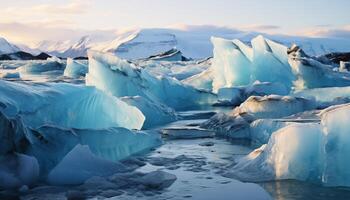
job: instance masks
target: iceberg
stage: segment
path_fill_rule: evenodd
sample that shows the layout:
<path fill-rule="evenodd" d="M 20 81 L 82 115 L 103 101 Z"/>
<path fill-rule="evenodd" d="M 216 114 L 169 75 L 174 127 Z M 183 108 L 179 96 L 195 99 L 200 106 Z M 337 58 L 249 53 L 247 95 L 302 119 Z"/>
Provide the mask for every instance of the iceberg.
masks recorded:
<path fill-rule="evenodd" d="M 21 84 L 12 82 L 0 81 L 0 100 L 5 106 L 4 111 L 12 116 L 18 114 L 22 116 L 25 123 L 31 127 L 36 128 L 44 124 L 53 124 L 57 126 L 70 128 L 93 129 L 99 129 L 113 127 L 123 127 L 131 129 L 140 129 L 144 121 L 144 116 L 137 108 L 130 106 L 113 96 L 105 93 L 93 87 L 82 86 L 63 83 L 41 84 L 35 84 L 25 83 Z"/>
<path fill-rule="evenodd" d="M 348 86 L 346 87 L 332 87 L 320 88 L 306 89 L 299 91 L 293 93 L 292 96 L 301 97 L 310 99 L 314 99 L 317 103 L 318 108 L 324 108 L 328 107 L 332 105 L 342 104 L 350 102 L 350 87 Z"/>
<path fill-rule="evenodd" d="M 319 115 L 321 118 L 321 123 L 293 123 L 282 128 L 274 132 L 266 145 L 263 145 L 248 155 L 238 160 L 238 164 L 234 166 L 228 176 L 235 177 L 247 181 L 260 181 L 288 179 L 294 179 L 318 183 L 327 186 L 350 186 L 350 174 L 347 172 L 350 165 L 346 158 L 350 151 L 348 143 L 349 139 L 348 133 L 349 127 L 347 121 L 349 117 L 350 109 L 350 104 L 342 104 L 344 105 L 332 106 L 322 111 Z"/>
<path fill-rule="evenodd" d="M 123 60 L 111 54 L 105 53 L 105 54 L 93 51 L 89 51 L 88 55 L 89 59 L 89 72 L 86 77 L 86 84 L 94 86 L 117 97 L 130 96 L 141 96 L 155 102 L 162 103 L 177 110 L 200 107 L 202 105 L 208 105 L 216 100 L 216 96 L 210 93 L 196 89 L 190 86 L 182 84 L 181 82 L 173 78 L 161 76 L 155 76 L 149 73 L 145 70 L 125 60 Z"/>
<path fill-rule="evenodd" d="M 63 71 L 64 69 L 63 63 L 61 63 L 57 61 L 32 61 L 18 68 L 18 70 L 22 76 L 27 74 L 30 75 L 40 74 L 51 71 Z"/>
<path fill-rule="evenodd" d="M 256 96 L 252 96 L 250 97 L 232 112 L 239 113 L 248 113 L 258 118 L 279 118 L 288 116 L 293 114 L 302 112 L 307 110 L 311 110 L 316 108 L 316 103 L 312 100 L 307 99 L 299 97 L 284 96 L 274 95 L 267 96 L 262 96 L 264 97 Z"/>
<path fill-rule="evenodd" d="M 249 181 L 262 181 L 286 179 L 295 179 L 305 181 L 319 181 L 322 161 L 321 151 L 320 147 L 322 139 L 321 129 L 317 123 L 305 123 L 303 124 L 293 124 L 285 127 L 273 133 L 268 144 L 264 145 L 238 161 L 238 164 L 233 167 L 231 176 L 239 178 L 240 180 Z"/>
<path fill-rule="evenodd" d="M 25 83 L 15 83 L 0 80 L 0 132 L 2 143 L 0 150 L 0 156 L 15 152 L 34 158 L 40 169 L 40 179 L 45 180 L 50 173 L 65 157 L 75 153 L 68 154 L 78 145 L 86 145 L 94 156 L 104 160 L 117 161 L 137 153 L 143 152 L 161 144 L 159 133 L 133 131 L 126 129 L 141 129 L 145 118 L 141 111 L 111 95 L 106 94 L 93 87 L 81 86 L 62 83 L 43 84 Z M 75 174 L 78 178 L 71 181 L 67 178 L 67 184 L 72 183 L 76 180 L 84 180 L 88 176 L 82 171 Z M 16 187 L 27 183 L 20 178 L 21 182 L 12 186 Z M 99 174 L 93 169 L 89 176 Z M 84 162 L 76 157 L 76 162 Z"/>
<path fill-rule="evenodd" d="M 65 70 L 63 75 L 72 78 L 77 78 L 85 76 L 88 70 L 88 67 L 85 65 L 84 64 L 72 59 L 73 58 L 67 58 L 67 62 Z"/>
<path fill-rule="evenodd" d="M 212 65 L 210 69 L 212 73 L 212 90 L 216 93 L 220 88 L 238 86 L 246 86 L 254 83 L 255 81 L 268 82 L 283 84 L 289 91 L 292 85 L 294 78 L 288 63 L 287 47 L 267 39 L 261 36 L 259 36 L 251 40 L 251 47 L 238 40 L 228 40 L 220 38 L 212 37 L 211 40 L 214 46 L 213 55 L 214 55 Z M 198 76 L 191 79 L 200 79 L 195 81 L 200 83 L 203 77 Z"/>
<path fill-rule="evenodd" d="M 325 87 L 334 87 L 349 86 L 350 82 L 350 73 L 345 70 L 338 71 L 333 69 L 333 66 L 324 64 L 317 60 L 317 58 L 310 57 L 304 53 L 302 49 L 295 45 L 290 48 L 273 41 L 265 38 L 260 35 L 250 40 L 251 47 L 238 40 L 229 40 L 213 37 L 211 39 L 214 47 L 212 64 L 210 68 L 203 72 L 188 78 L 185 83 L 199 87 L 211 90 L 216 93 L 222 88 L 227 88 L 245 86 L 250 86 L 256 81 L 265 82 L 269 82 L 282 85 L 286 88 L 288 92 L 294 90 L 299 91 L 305 89 Z M 211 87 L 207 85 L 211 83 Z"/>
<path fill-rule="evenodd" d="M 299 46 L 294 45 L 288 50 L 288 54 L 289 58 L 288 61 L 293 72 L 296 78 L 294 82 L 295 90 L 309 89 L 314 88 L 333 87 L 350 86 L 350 73 L 346 72 L 341 72 L 333 71 L 333 67 L 330 65 L 325 65 L 314 59 L 305 54 L 303 50 Z"/>

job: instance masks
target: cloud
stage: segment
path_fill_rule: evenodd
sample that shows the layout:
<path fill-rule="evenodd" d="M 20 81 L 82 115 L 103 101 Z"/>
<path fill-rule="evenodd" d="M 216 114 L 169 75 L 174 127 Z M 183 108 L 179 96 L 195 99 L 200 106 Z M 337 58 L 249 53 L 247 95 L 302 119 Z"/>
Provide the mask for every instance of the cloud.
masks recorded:
<path fill-rule="evenodd" d="M 330 26 L 324 26 L 322 27 L 318 26 L 304 30 L 301 31 L 296 34 L 305 36 L 314 37 L 321 37 L 340 38 L 350 38 L 350 25 L 344 25 L 346 26 L 338 27 L 334 28 Z"/>
<path fill-rule="evenodd" d="M 267 31 L 281 29 L 281 27 L 280 26 L 272 25 L 256 24 L 249 24 L 251 25 L 242 26 L 241 28 L 245 30 L 261 31 Z"/>
<path fill-rule="evenodd" d="M 61 41 L 68 40 L 76 40 L 85 35 L 97 35 L 101 37 L 111 37 L 115 36 L 115 30 L 88 30 L 69 28 L 65 27 L 67 22 L 63 21 L 45 21 L 38 23 L 39 22 L 29 23 L 0 23 L 0 36 L 5 38 L 12 42 L 25 44 L 31 46 L 35 45 L 38 42 L 45 40 Z"/>
<path fill-rule="evenodd" d="M 90 0 L 82 1 L 84 0 L 71 0 L 66 3 L 62 4 L 63 3 L 57 3 L 53 4 L 53 3 L 47 4 L 49 3 L 41 4 L 35 4 L 31 6 L 23 7 L 18 6 L 12 7 L 5 7 L 1 9 L 0 16 L 0 22 L 6 23 L 15 22 L 27 23 L 38 22 L 42 22 L 44 18 L 46 22 L 47 21 L 60 21 L 58 20 L 74 21 L 76 15 L 87 14 L 92 4 Z"/>

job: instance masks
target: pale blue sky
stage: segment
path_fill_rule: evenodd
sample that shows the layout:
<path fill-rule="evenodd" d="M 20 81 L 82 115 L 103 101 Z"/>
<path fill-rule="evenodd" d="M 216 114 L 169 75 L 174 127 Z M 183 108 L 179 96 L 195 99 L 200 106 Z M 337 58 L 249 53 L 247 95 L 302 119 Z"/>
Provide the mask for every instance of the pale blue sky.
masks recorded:
<path fill-rule="evenodd" d="M 131 27 L 135 28 L 152 27 L 167 27 L 181 24 L 192 25 L 204 25 L 226 26 L 235 28 L 260 31 L 264 32 L 288 34 L 308 33 L 315 34 L 325 30 L 333 29 L 350 30 L 350 0 L 304 0 L 55 0 L 18 0 L 14 1 L 4 0 L 0 0 L 1 10 L 0 15 L 0 34 L 9 34 L 10 30 L 6 32 L 4 27 L 1 27 L 1 24 L 20 24 L 28 26 L 40 26 L 40 28 L 52 28 L 87 29 L 122 29 Z"/>
<path fill-rule="evenodd" d="M 14 1 L 0 0 L 2 8 L 16 8 L 21 9 L 44 5 L 49 9 L 49 5 L 62 7 L 74 3 L 83 5 L 80 11 L 78 8 L 75 14 L 59 13 L 59 9 L 56 14 L 51 9 L 48 13 L 44 13 L 45 9 L 39 10 L 37 14 L 26 15 L 25 20 L 34 20 L 43 19 L 36 16 L 41 12 L 47 16 L 46 19 L 69 19 L 78 24 L 79 27 L 85 27 L 93 29 L 100 28 L 116 28 L 129 26 L 150 27 L 161 27 L 174 24 L 208 24 L 224 26 L 243 26 L 251 24 L 268 25 L 280 26 L 284 28 L 291 28 L 324 25 L 342 26 L 350 23 L 350 1 L 346 0 L 248 0 L 94 0 L 55 0 L 18 0 Z M 16 12 L 11 16 L 5 16 L 7 21 L 17 21 Z"/>

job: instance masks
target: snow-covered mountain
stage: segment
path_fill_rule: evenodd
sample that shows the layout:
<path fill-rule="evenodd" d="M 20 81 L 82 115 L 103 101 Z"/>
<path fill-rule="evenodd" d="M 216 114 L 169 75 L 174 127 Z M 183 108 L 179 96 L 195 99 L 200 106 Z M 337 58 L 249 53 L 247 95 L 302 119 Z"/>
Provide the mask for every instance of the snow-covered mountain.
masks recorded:
<path fill-rule="evenodd" d="M 4 38 L 0 37 L 0 56 L 1 54 L 5 54 L 14 53 L 20 51 L 20 49 L 15 45 L 10 43 Z"/>
<path fill-rule="evenodd" d="M 78 40 L 60 41 L 43 41 L 32 47 L 34 49 L 49 53 L 49 54 L 62 57 L 76 57 L 85 56 L 88 49 L 106 52 L 111 52 L 123 58 L 132 59 L 147 58 L 147 57 L 165 52 L 175 48 L 181 51 L 185 57 L 195 58 L 193 59 L 208 57 L 212 55 L 213 48 L 210 39 L 211 36 L 222 37 L 232 39 L 237 38 L 242 41 L 247 42 L 262 33 L 241 31 L 236 29 L 215 27 L 213 26 L 195 26 L 182 29 L 177 29 L 165 28 L 161 29 L 157 28 L 149 29 L 139 29 L 116 33 L 114 37 L 105 38 L 102 40 L 90 35 L 84 36 Z M 330 38 L 315 38 L 295 36 L 261 34 L 287 46 L 290 46 L 295 43 L 302 47 L 309 55 L 319 55 L 334 52 L 341 52 L 350 51 L 350 39 Z"/>

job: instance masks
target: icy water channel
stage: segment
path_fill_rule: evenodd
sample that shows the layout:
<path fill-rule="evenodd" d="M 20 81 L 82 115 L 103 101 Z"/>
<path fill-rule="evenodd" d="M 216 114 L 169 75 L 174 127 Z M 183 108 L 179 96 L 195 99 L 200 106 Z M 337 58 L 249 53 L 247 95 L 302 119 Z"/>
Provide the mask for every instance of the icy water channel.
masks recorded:
<path fill-rule="evenodd" d="M 224 200 L 234 199 L 251 200 L 277 199 L 280 200 L 295 199 L 306 200 L 314 199 L 318 200 L 333 199 L 350 199 L 350 190 L 345 188 L 328 188 L 312 184 L 289 180 L 285 181 L 277 181 L 257 183 L 245 183 L 225 177 L 225 173 L 235 164 L 235 160 L 247 154 L 252 151 L 248 141 L 236 140 L 229 140 L 225 138 L 215 137 L 207 137 L 192 139 L 170 139 L 164 136 L 164 144 L 157 148 L 146 154 L 135 156 L 135 158 L 143 164 L 136 168 L 136 172 L 146 173 L 151 171 L 160 170 L 173 174 L 178 178 L 168 189 L 148 191 L 131 184 L 126 183 L 125 187 L 121 189 L 109 189 L 109 185 L 104 181 L 97 179 L 95 183 L 83 186 L 75 186 L 63 187 L 42 185 L 25 191 L 20 194 L 10 194 L 0 199 L 55 199 L 59 200 L 64 199 L 116 199 L 127 200 L 132 199 L 161 200 L 165 199 Z M 196 130 L 196 126 L 214 113 L 211 111 L 190 111 L 179 113 L 186 119 L 175 122 L 162 127 L 158 127 L 157 130 L 174 129 L 179 131 L 186 130 Z"/>

